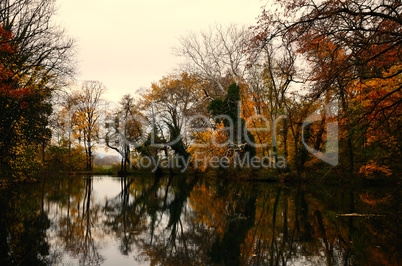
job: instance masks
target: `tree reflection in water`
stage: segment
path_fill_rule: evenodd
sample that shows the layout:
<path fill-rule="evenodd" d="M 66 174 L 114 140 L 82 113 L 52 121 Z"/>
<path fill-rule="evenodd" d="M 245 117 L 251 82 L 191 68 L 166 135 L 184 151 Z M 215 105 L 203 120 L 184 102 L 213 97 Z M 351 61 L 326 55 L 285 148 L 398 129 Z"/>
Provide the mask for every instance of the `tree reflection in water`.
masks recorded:
<path fill-rule="evenodd" d="M 92 196 L 93 186 L 93 181 L 92 177 L 81 178 L 72 180 L 72 177 L 66 179 L 67 187 L 67 194 L 62 197 L 67 199 L 66 217 L 63 217 L 63 213 L 65 208 L 65 201 L 62 202 L 63 205 L 59 220 L 58 234 L 64 245 L 64 249 L 74 257 L 78 258 L 79 264 L 90 265 L 102 263 L 103 259 L 98 250 L 99 246 L 99 241 L 102 237 L 103 228 L 99 225 L 100 217 L 100 212 L 101 206 L 94 203 Z M 94 230 L 96 230 L 96 236 L 92 235 Z M 60 200 L 56 203 L 60 204 Z"/>
<path fill-rule="evenodd" d="M 400 248 L 399 194 L 396 188 L 349 188 L 257 183 L 245 183 L 216 178 L 203 178 L 196 176 L 172 176 L 165 178 L 144 177 L 146 178 L 78 177 L 48 178 L 41 184 L 2 189 L 0 212 L 0 239 L 1 265 L 16 264 L 36 265 L 58 263 L 101 264 L 109 259 L 105 254 L 105 248 L 110 248 L 110 243 L 116 243 L 114 257 L 122 256 L 146 264 L 173 265 L 203 265 L 208 264 L 231 265 L 276 265 L 309 264 L 339 265 L 366 264 L 398 264 L 401 258 L 398 252 Z M 342 213 L 368 213 L 385 215 L 370 217 L 338 217 Z M 102 191 L 100 184 L 116 188 L 116 192 Z"/>
<path fill-rule="evenodd" d="M 10 187 L 6 189 L 0 189 L 0 265 L 46 265 L 51 262 L 51 258 L 48 257 L 49 253 L 49 244 L 45 236 L 50 224 L 48 217 L 44 209 L 43 191 L 38 186 L 38 191 L 32 191 L 22 188 Z"/>

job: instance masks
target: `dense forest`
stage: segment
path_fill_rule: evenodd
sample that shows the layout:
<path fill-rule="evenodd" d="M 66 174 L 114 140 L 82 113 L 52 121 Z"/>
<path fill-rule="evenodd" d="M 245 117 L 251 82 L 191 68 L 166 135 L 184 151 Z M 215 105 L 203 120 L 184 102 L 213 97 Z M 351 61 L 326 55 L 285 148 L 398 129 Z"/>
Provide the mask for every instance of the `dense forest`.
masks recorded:
<path fill-rule="evenodd" d="M 175 172 L 187 170 L 195 171 L 230 172 L 236 178 L 257 177 L 262 178 L 281 177 L 301 179 L 315 173 L 322 177 L 329 172 L 338 176 L 385 177 L 400 174 L 401 151 L 402 23 L 402 2 L 398 0 L 362 0 L 356 1 L 324 0 L 278 0 L 271 6 L 266 6 L 254 26 L 214 24 L 208 29 L 181 37 L 174 53 L 183 59 L 175 71 L 150 84 L 149 88 L 125 95 L 117 105 L 104 99 L 106 88 L 101 81 L 74 82 L 75 64 L 74 60 L 75 44 L 53 21 L 55 6 L 53 1 L 6 0 L 0 3 L 0 176 L 1 182 L 16 182 L 36 179 L 46 169 L 73 171 L 93 171 L 95 151 L 104 146 L 120 155 L 120 172 L 135 171 L 144 166 L 158 174 L 166 170 Z"/>

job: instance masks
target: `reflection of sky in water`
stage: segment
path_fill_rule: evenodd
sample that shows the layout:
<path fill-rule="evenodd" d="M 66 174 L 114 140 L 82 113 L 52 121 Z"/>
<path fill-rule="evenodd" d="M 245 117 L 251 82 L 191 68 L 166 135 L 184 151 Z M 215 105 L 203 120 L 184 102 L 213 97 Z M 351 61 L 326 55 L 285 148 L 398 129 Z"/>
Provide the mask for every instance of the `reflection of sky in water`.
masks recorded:
<path fill-rule="evenodd" d="M 96 202 L 99 203 L 103 204 L 105 201 L 105 199 L 109 199 L 108 200 L 116 198 L 121 192 L 121 178 L 117 177 L 103 176 L 94 176 L 93 179 L 93 195 Z"/>
<path fill-rule="evenodd" d="M 99 222 L 103 223 L 107 219 L 103 211 L 98 212 L 99 217 L 98 224 L 92 224 L 92 228 L 91 233 L 92 237 L 96 243 L 99 253 L 103 259 L 101 263 L 103 265 L 111 265 L 115 266 L 126 265 L 149 265 L 149 262 L 145 262 L 140 253 L 134 246 L 132 252 L 128 255 L 121 254 L 119 247 L 122 241 L 113 234 L 109 229 L 105 230 L 101 227 L 99 227 Z M 74 255 L 69 252 L 64 250 L 65 245 L 61 241 L 59 233 L 60 227 L 58 223 L 60 216 L 67 217 L 65 205 L 62 209 L 59 203 L 51 202 L 47 202 L 47 208 L 48 216 L 51 221 L 51 228 L 47 231 L 48 242 L 50 245 L 50 254 L 56 255 L 59 259 L 57 265 L 82 265 L 78 257 L 82 255 L 80 254 Z M 121 192 L 121 180 L 119 177 L 101 176 L 94 176 L 92 184 L 93 189 L 91 196 L 91 206 L 95 205 L 99 205 L 102 209 L 105 205 L 106 200 L 112 200 L 117 198 Z M 83 205 L 81 201 L 79 205 Z"/>
<path fill-rule="evenodd" d="M 134 247 L 132 253 L 128 255 L 122 255 L 120 251 L 119 252 L 120 239 L 118 239 L 112 235 L 107 234 L 100 236 L 100 241 L 102 245 L 100 252 L 104 260 L 103 259 L 102 265 L 111 265 L 115 266 L 126 265 L 149 265 L 149 263 L 141 262 L 142 260 L 135 259 L 139 257 L 139 253 Z M 102 206 L 104 206 L 106 200 L 111 200 L 115 199 L 120 196 L 121 190 L 121 177 L 101 176 L 93 176 L 93 202 Z"/>

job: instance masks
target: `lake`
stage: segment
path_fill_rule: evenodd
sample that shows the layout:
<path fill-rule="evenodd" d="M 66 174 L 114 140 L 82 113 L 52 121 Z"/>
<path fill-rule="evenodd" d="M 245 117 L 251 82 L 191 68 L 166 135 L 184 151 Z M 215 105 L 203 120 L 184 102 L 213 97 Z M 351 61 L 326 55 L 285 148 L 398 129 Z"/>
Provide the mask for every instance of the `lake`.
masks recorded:
<path fill-rule="evenodd" d="M 302 185 L 255 182 L 243 182 L 226 179 L 187 175 L 161 178 L 145 177 L 79 176 L 49 177 L 39 183 L 0 188 L 0 265 L 217 265 L 397 265 L 401 260 L 400 190 L 398 186 L 365 186 L 309 184 Z"/>

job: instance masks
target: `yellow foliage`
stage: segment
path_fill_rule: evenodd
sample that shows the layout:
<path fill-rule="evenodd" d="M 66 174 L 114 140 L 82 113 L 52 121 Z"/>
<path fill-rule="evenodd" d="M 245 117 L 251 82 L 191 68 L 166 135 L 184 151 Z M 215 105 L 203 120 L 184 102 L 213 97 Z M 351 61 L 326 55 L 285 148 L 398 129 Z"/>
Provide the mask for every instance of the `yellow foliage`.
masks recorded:
<path fill-rule="evenodd" d="M 227 216 L 227 201 L 223 198 L 218 197 L 213 191 L 203 185 L 193 189 L 190 195 L 189 202 L 191 207 L 197 214 L 195 221 L 198 223 L 203 223 L 209 228 L 215 229 L 221 238 L 226 230 Z"/>
<path fill-rule="evenodd" d="M 192 162 L 194 166 L 204 172 L 208 167 L 213 159 L 226 157 L 231 160 L 235 154 L 233 149 L 228 143 L 228 135 L 222 122 L 217 125 L 216 129 L 208 129 L 204 132 L 200 132 L 193 134 L 196 140 L 196 144 L 189 146 L 191 147 L 187 150 L 192 156 Z"/>
<path fill-rule="evenodd" d="M 360 167 L 359 172 L 360 173 L 366 176 L 370 176 L 374 174 L 375 173 L 382 173 L 388 176 L 392 174 L 391 170 L 386 166 L 382 166 L 378 165 L 378 163 L 372 160 L 366 164 Z"/>

